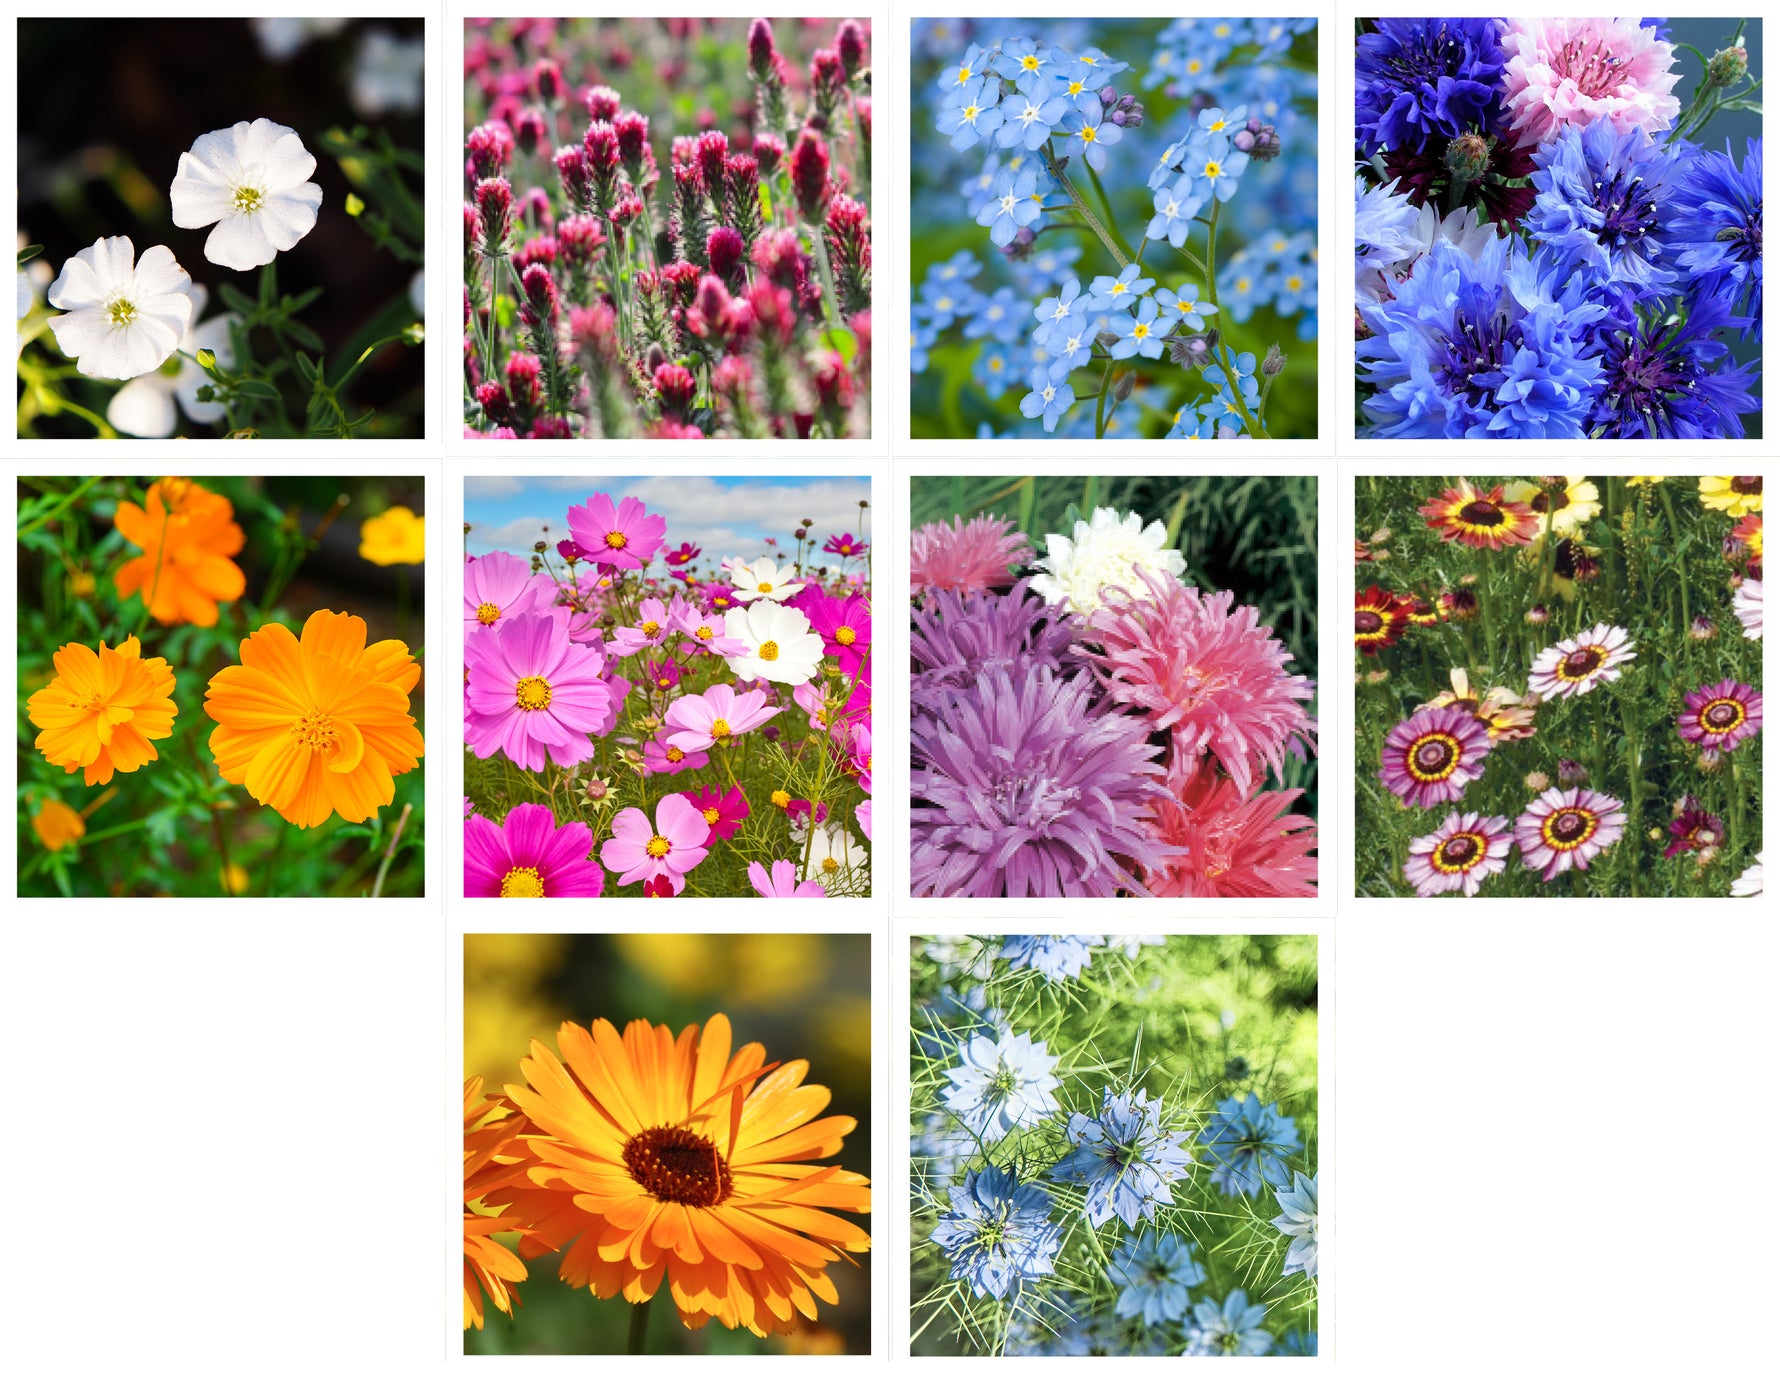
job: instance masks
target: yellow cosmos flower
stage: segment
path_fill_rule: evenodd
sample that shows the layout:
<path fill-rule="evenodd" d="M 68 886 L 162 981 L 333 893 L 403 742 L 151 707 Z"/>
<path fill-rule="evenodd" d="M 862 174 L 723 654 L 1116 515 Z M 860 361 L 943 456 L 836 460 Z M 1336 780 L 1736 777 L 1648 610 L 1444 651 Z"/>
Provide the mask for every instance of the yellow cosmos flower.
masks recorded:
<path fill-rule="evenodd" d="M 423 563 L 425 554 L 425 520 L 405 506 L 393 506 L 383 514 L 366 520 L 361 527 L 360 557 L 379 566 Z"/>
<path fill-rule="evenodd" d="M 1758 476 L 1707 476 L 1699 478 L 1699 492 L 1702 505 L 1709 509 L 1724 512 L 1735 518 L 1762 511 L 1762 478 Z"/>
<path fill-rule="evenodd" d="M 85 822 L 78 811 L 56 799 L 48 799 L 31 819 L 32 828 L 45 848 L 54 852 L 82 838 L 86 832 Z"/>
<path fill-rule="evenodd" d="M 177 708 L 172 700 L 175 678 L 165 658 L 141 659 L 139 641 L 133 635 L 114 650 L 101 642 L 97 652 L 80 643 L 65 644 L 53 657 L 57 678 L 28 699 L 30 721 L 41 729 L 34 744 L 51 764 L 61 766 L 70 774 L 81 768 L 86 785 L 111 782 L 115 772 L 132 772 L 159 756 L 151 741 L 170 737 Z"/>

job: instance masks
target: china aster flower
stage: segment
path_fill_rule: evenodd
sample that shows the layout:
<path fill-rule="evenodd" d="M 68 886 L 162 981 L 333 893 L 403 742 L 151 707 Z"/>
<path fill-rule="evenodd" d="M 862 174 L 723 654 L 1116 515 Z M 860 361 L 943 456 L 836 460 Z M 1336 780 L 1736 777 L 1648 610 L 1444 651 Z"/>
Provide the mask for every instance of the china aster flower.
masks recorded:
<path fill-rule="evenodd" d="M 1678 810 L 1668 828 L 1671 840 L 1662 854 L 1666 859 L 1681 854 L 1715 850 L 1724 843 L 1725 829 L 1722 818 L 1708 811 L 1693 796 L 1685 796 L 1678 805 Z"/>
<path fill-rule="evenodd" d="M 1698 479 L 1698 488 L 1701 505 L 1707 509 L 1722 512 L 1735 518 L 1762 511 L 1763 491 L 1763 478 L 1759 475 L 1749 476 L 1705 476 Z"/>
<path fill-rule="evenodd" d="M 608 495 L 596 493 L 586 503 L 568 508 L 567 519 L 571 537 L 594 563 L 609 569 L 641 569 L 665 543 L 666 517 L 648 514 L 644 501 L 628 496 L 615 505 Z"/>
<path fill-rule="evenodd" d="M 1266 1305 L 1249 1303 L 1244 1290 L 1238 1289 L 1231 1292 L 1221 1304 L 1215 1299 L 1204 1299 L 1195 1305 L 1183 1355 L 1205 1357 L 1254 1357 L 1267 1355 L 1273 1344 L 1273 1335 L 1262 1327 L 1266 1312 Z"/>
<path fill-rule="evenodd" d="M 1502 21 L 1501 48 L 1506 57 L 1502 75 L 1503 104 L 1514 139 L 1522 145 L 1549 144 L 1568 127 L 1602 128 L 1615 137 L 1635 130 L 1653 136 L 1667 134 L 1682 106 L 1672 92 L 1682 73 L 1674 69 L 1674 46 L 1634 19 L 1525 18 Z"/>
<path fill-rule="evenodd" d="M 29 720 L 41 730 L 33 743 L 49 763 L 71 773 L 82 769 L 85 785 L 110 783 L 116 772 L 133 772 L 159 756 L 151 741 L 171 736 L 177 707 L 173 699 L 175 676 L 164 658 L 142 658 L 139 640 L 130 635 L 115 650 L 101 641 L 96 652 L 81 643 L 66 643 L 52 655 L 57 676 L 46 686 L 33 693 L 26 704 Z"/>
<path fill-rule="evenodd" d="M 1023 1281 L 1037 1280 L 1054 1272 L 1054 1260 L 1062 1244 L 1063 1226 L 1051 1220 L 1052 1200 L 1040 1184 L 1020 1183 L 1009 1170 L 993 1167 L 967 1173 L 963 1182 L 948 1190 L 950 1207 L 937 1221 L 930 1238 L 951 1261 L 950 1277 L 966 1281 L 977 1296 L 1003 1299 Z"/>
<path fill-rule="evenodd" d="M 1744 637 L 1753 640 L 1761 640 L 1763 631 L 1762 594 L 1762 579 L 1746 577 L 1737 588 L 1733 596 L 1733 609 L 1743 629 Z"/>
<path fill-rule="evenodd" d="M 290 250 L 315 227 L 323 195 L 321 187 L 308 180 L 317 164 L 294 130 L 263 117 L 199 136 L 189 151 L 181 154 L 169 194 L 173 224 L 191 230 L 215 224 L 205 243 L 205 256 L 210 262 L 238 271 L 248 271 L 272 262 L 279 252 Z"/>
<path fill-rule="evenodd" d="M 421 564 L 425 559 L 425 519 L 405 506 L 397 505 L 361 523 L 360 557 L 378 566 Z"/>
<path fill-rule="evenodd" d="M 1113 701 L 1145 714 L 1153 731 L 1171 731 L 1176 758 L 1185 760 L 1214 759 L 1245 793 L 1267 769 L 1280 776 L 1288 749 L 1302 758 L 1314 745 L 1315 724 L 1301 704 L 1315 695 L 1310 679 L 1286 671 L 1292 657 L 1251 605 L 1232 610 L 1235 595 L 1228 591 L 1208 595 L 1139 565 L 1134 571 L 1141 586 L 1134 592 L 1111 584 L 1103 588 L 1103 602 L 1087 619 L 1082 653 Z"/>
<path fill-rule="evenodd" d="M 1538 871 L 1546 884 L 1571 868 L 1586 870 L 1590 863 L 1622 836 L 1627 817 L 1618 798 L 1583 787 L 1566 789 L 1551 787 L 1539 795 L 1515 823 L 1515 839 L 1526 867 Z"/>
<path fill-rule="evenodd" d="M 760 679 L 796 685 L 808 682 L 818 671 L 825 651 L 822 639 L 811 631 L 808 617 L 798 609 L 763 598 L 745 607 L 734 607 L 724 613 L 727 637 L 742 644 L 742 651 L 727 657 L 729 668 L 740 681 Z"/>
<path fill-rule="evenodd" d="M 1439 707 L 1456 706 L 1468 711 L 1487 728 L 1492 742 L 1532 738 L 1536 733 L 1535 720 L 1537 699 L 1518 695 L 1505 688 L 1493 687 L 1480 694 L 1472 688 L 1466 668 L 1456 667 L 1450 671 L 1451 688 L 1415 708 L 1417 712 Z"/>
<path fill-rule="evenodd" d="M 1252 1090 L 1243 1100 L 1232 1097 L 1223 1100 L 1198 1138 L 1206 1162 L 1214 1165 L 1211 1181 L 1227 1196 L 1256 1196 L 1265 1185 L 1282 1186 L 1290 1177 L 1284 1161 L 1303 1149 L 1292 1117 L 1281 1115 L 1276 1104 L 1266 1104 Z"/>
<path fill-rule="evenodd" d="M 955 515 L 950 525 L 932 522 L 918 527 L 910 534 L 911 590 L 916 593 L 946 590 L 958 592 L 981 591 L 1010 586 L 1016 581 L 1009 568 L 1027 561 L 1032 551 L 1026 534 L 1013 530 L 1013 521 L 979 514 L 967 522 Z"/>
<path fill-rule="evenodd" d="M 684 889 L 685 875 L 702 862 L 708 853 L 710 828 L 701 811 L 679 793 L 669 793 L 657 805 L 654 823 L 641 808 L 626 808 L 613 819 L 610 836 L 600 849 L 601 863 L 618 875 L 619 886 L 665 877 L 677 894 Z"/>
<path fill-rule="evenodd" d="M 591 736 L 608 733 L 616 719 L 613 692 L 601 678 L 606 663 L 600 650 L 570 640 L 562 611 L 545 614 L 530 611 L 503 619 L 487 631 L 468 635 L 463 649 L 468 682 L 465 715 L 465 743 L 483 760 L 499 752 L 523 769 L 541 772 L 549 761 L 565 769 L 594 757 Z"/>
<path fill-rule="evenodd" d="M 1758 733 L 1762 724 L 1762 696 L 1753 688 L 1731 678 L 1714 684 L 1706 685 L 1689 692 L 1676 724 L 1681 738 L 1691 744 L 1698 745 L 1705 754 L 1729 752 Z"/>
<path fill-rule="evenodd" d="M 1060 1058 L 1047 1053 L 1046 1041 L 1034 1042 L 1030 1034 L 1013 1032 L 1009 1027 L 995 1039 L 979 1034 L 959 1044 L 960 1063 L 946 1072 L 950 1085 L 942 1092 L 946 1106 L 972 1134 L 987 1143 L 996 1142 L 1018 1127 L 1033 1125 L 1058 1109 L 1054 1091 L 1062 1085 L 1054 1070 Z"/>
<path fill-rule="evenodd" d="M 1458 801 L 1467 785 L 1480 777 L 1492 743 L 1488 731 L 1468 712 L 1455 706 L 1417 712 L 1391 729 L 1384 744 L 1380 780 L 1407 805 L 1424 808 Z"/>
<path fill-rule="evenodd" d="M 824 1269 L 847 1252 L 868 1251 L 870 1236 L 834 1212 L 869 1213 L 870 1182 L 858 1173 L 817 1162 L 836 1156 L 856 1123 L 851 1117 L 817 1117 L 831 1100 L 827 1088 L 804 1083 L 810 1065 L 795 1059 L 769 1071 L 759 1042 L 733 1049 L 728 1017 L 718 1014 L 674 1036 L 669 1027 L 633 1020 L 621 1034 L 602 1018 L 587 1028 L 565 1021 L 556 1037 L 563 1061 L 536 1039 L 519 1067 L 527 1082 L 505 1090 L 534 1126 L 525 1140 L 537 1159 L 524 1184 L 498 1192 L 487 1201 L 508 1205 L 505 1216 L 533 1230 L 519 1244 L 522 1257 L 562 1250 L 559 1276 L 571 1286 L 638 1305 L 665 1290 L 686 1327 L 700 1329 L 711 1319 L 764 1336 L 791 1330 L 816 1312 L 816 1298 L 835 1304 L 839 1296 Z"/>
<path fill-rule="evenodd" d="M 218 603 L 233 601 L 245 593 L 245 576 L 232 559 L 245 546 L 245 534 L 234 520 L 231 501 L 184 478 L 163 478 L 150 485 L 141 508 L 131 501 L 120 501 L 113 522 L 123 538 L 143 552 L 121 565 L 114 578 L 120 600 L 140 591 L 151 616 L 163 626 L 184 623 L 213 627 L 218 619 Z"/>
<path fill-rule="evenodd" d="M 1192 1287 L 1205 1281 L 1206 1272 L 1194 1255 L 1195 1243 L 1175 1234 L 1152 1229 L 1139 1236 L 1130 1236 L 1110 1258 L 1104 1274 L 1119 1292 L 1115 1312 L 1121 1318 L 1139 1317 L 1148 1327 L 1178 1321 L 1187 1312 Z"/>
<path fill-rule="evenodd" d="M 1509 820 L 1474 812 L 1461 814 L 1454 810 L 1433 833 L 1410 840 L 1403 875 L 1422 898 L 1461 890 L 1465 897 L 1475 896 L 1486 879 L 1504 871 L 1512 846 Z"/>
<path fill-rule="evenodd" d="M 1484 492 L 1474 488 L 1468 480 L 1460 479 L 1456 487 L 1448 489 L 1419 508 L 1429 528 L 1439 531 L 1443 541 L 1457 541 L 1473 548 L 1496 549 L 1529 542 L 1536 528 L 1529 509 L 1523 502 L 1504 500 L 1504 488 L 1499 485 Z"/>
<path fill-rule="evenodd" d="M 1601 683 L 1616 681 L 1622 674 L 1621 666 L 1637 657 L 1625 628 L 1598 624 L 1593 627 L 1542 651 L 1535 657 L 1531 669 L 1528 691 L 1543 700 L 1584 695 Z"/>
<path fill-rule="evenodd" d="M 318 826 L 336 813 L 349 822 L 363 822 L 394 800 L 394 778 L 417 768 L 425 745 L 409 709 L 409 694 L 420 678 L 420 668 L 403 642 L 390 639 L 367 644 L 367 623 L 360 617 L 319 609 L 308 618 L 299 637 L 277 622 L 261 626 L 240 643 L 240 664 L 224 667 L 210 680 L 203 709 L 217 725 L 208 742 L 222 776 L 299 828 Z"/>
<path fill-rule="evenodd" d="M 66 313 L 50 317 L 47 323 L 62 353 L 75 361 L 83 376 L 113 379 L 132 379 L 157 370 L 174 355 L 195 317 L 191 279 L 164 244 L 149 248 L 137 262 L 132 239 L 121 237 L 102 238 L 66 261 L 47 294 L 49 304 Z"/>
<path fill-rule="evenodd" d="M 773 863 L 770 874 L 759 862 L 750 862 L 747 872 L 750 882 L 758 894 L 764 897 L 791 898 L 823 898 L 827 896 L 822 884 L 809 880 L 799 880 L 796 865 L 788 860 L 778 860 Z"/>
<path fill-rule="evenodd" d="M 1061 982 L 1078 976 L 1091 962 L 1094 950 L 1107 944 L 1104 936 L 1042 936 L 1017 935 L 1007 937 L 997 957 L 1007 961 L 1010 973 L 1029 967 L 1043 973 L 1050 982 Z"/>
<path fill-rule="evenodd" d="M 666 742 L 689 752 L 709 749 L 715 743 L 753 730 L 780 713 L 781 708 L 769 705 L 768 694 L 756 689 L 739 694 L 727 684 L 715 684 L 701 694 L 678 697 L 668 708 L 663 722 L 672 731 Z"/>
<path fill-rule="evenodd" d="M 539 898 L 600 896 L 604 885 L 603 871 L 590 859 L 592 832 L 584 822 L 568 822 L 558 827 L 550 807 L 529 803 L 514 806 L 500 825 L 474 813 L 464 819 L 464 893 L 465 897 Z"/>
<path fill-rule="evenodd" d="M 1308 1177 L 1294 1170 L 1291 1189 L 1275 1189 L 1275 1198 L 1282 1212 L 1272 1220 L 1274 1226 L 1282 1233 L 1292 1238 L 1284 1262 L 1283 1275 L 1302 1274 L 1314 1280 L 1318 1272 L 1318 1175 Z"/>
<path fill-rule="evenodd" d="M 1586 424 L 1595 436 L 1613 439 L 1640 438 L 1689 439 L 1742 438 L 1745 432 L 1739 416 L 1760 411 L 1760 402 L 1749 390 L 1757 378 L 1751 363 L 1737 363 L 1718 333 L 1737 324 L 1728 303 L 1716 295 L 1695 296 L 1688 310 L 1678 313 L 1662 306 L 1638 312 L 1629 326 L 1601 330 L 1601 386 Z"/>
<path fill-rule="evenodd" d="M 1355 648 L 1362 654 L 1372 656 L 1400 641 L 1409 622 L 1409 603 L 1375 584 L 1355 594 L 1354 617 Z"/>
<path fill-rule="evenodd" d="M 752 814 L 740 785 L 734 785 L 725 793 L 717 786 L 681 793 L 701 814 L 710 828 L 710 840 L 731 840 L 739 827 Z"/>
<path fill-rule="evenodd" d="M 1063 673 L 1073 638 L 1064 612 L 1050 610 L 1041 598 L 1031 593 L 1024 578 L 1004 594 L 992 595 L 943 589 L 930 591 L 912 613 L 910 639 L 912 701 L 926 705 L 953 692 L 972 688 L 979 673 L 1000 670 L 1014 675 L 1029 665 Z"/>
<path fill-rule="evenodd" d="M 1103 588 L 1119 588 L 1135 598 L 1153 594 L 1154 582 L 1139 580 L 1140 571 L 1148 571 L 1164 579 L 1177 581 L 1186 568 L 1183 554 L 1167 546 L 1167 530 L 1159 520 L 1146 525 L 1140 515 L 1132 511 L 1121 518 L 1116 509 L 1097 507 L 1089 520 L 1077 520 L 1072 535 L 1046 534 L 1046 556 L 1035 562 L 1040 572 L 1031 578 L 1030 587 L 1050 605 L 1061 605 L 1074 614 L 1089 615 L 1100 607 Z"/>
<path fill-rule="evenodd" d="M 474 1211 L 471 1206 L 490 1192 L 521 1182 L 534 1159 L 518 1138 L 530 1126 L 522 1114 L 509 1112 L 495 1116 L 503 1107 L 499 1100 L 482 1097 L 482 1078 L 474 1075 L 464 1082 L 463 1125 L 463 1257 L 464 1329 L 483 1329 L 485 1313 L 484 1292 L 497 1310 L 511 1318 L 520 1301 L 514 1286 L 529 1276 L 524 1262 L 494 1239 L 494 1234 L 516 1230 L 514 1221 L 495 1214 Z"/>
<path fill-rule="evenodd" d="M 528 612 L 544 610 L 549 604 L 549 586 L 545 580 L 534 577 L 527 562 L 509 553 L 496 551 L 465 561 L 463 584 L 465 637 L 468 644 L 477 628 L 494 626 L 504 617 L 514 617 Z"/>
<path fill-rule="evenodd" d="M 1016 676 L 997 669 L 979 674 L 974 688 L 914 712 L 911 728 L 911 884 L 915 896 L 1106 896 L 1143 890 L 1134 874 L 1156 866 L 1165 856 L 1144 825 L 1149 804 L 1162 795 L 1162 767 L 1143 720 L 1095 708 L 1091 684 L 1084 679 L 1058 680 L 1048 669 L 1033 667 Z"/>
<path fill-rule="evenodd" d="M 1231 780 L 1208 768 L 1186 769 L 1178 766 L 1170 769 L 1168 798 L 1153 805 L 1151 831 L 1168 854 L 1146 874 L 1147 889 L 1157 897 L 1251 897 L 1292 898 L 1316 896 L 1318 830 L 1313 818 L 1290 810 L 1303 790 L 1245 792 Z"/>
<path fill-rule="evenodd" d="M 1668 232 L 1678 267 L 1699 295 L 1723 296 L 1760 340 L 1762 313 L 1762 139 L 1748 140 L 1745 159 L 1740 169 L 1729 154 L 1704 149 L 1690 160 L 1670 192 Z"/>
<path fill-rule="evenodd" d="M 1098 1228 L 1116 1216 L 1129 1228 L 1136 1229 L 1139 1216 L 1153 1223 L 1157 1207 L 1174 1202 L 1170 1184 L 1184 1179 L 1191 1157 L 1186 1150 L 1187 1133 L 1170 1131 L 1163 1122 L 1161 1101 L 1150 1101 L 1144 1089 L 1119 1094 L 1107 1086 L 1098 1115 L 1072 1112 L 1064 1133 L 1073 1152 L 1052 1169 L 1050 1179 L 1085 1187 L 1084 1212 L 1091 1226 Z"/>
<path fill-rule="evenodd" d="M 1357 156 L 1364 161 L 1381 149 L 1421 148 L 1431 137 L 1500 132 L 1504 122 L 1500 85 L 1504 61 L 1499 22 L 1493 19 L 1440 19 L 1382 18 L 1372 21 L 1375 30 L 1355 37 L 1355 127 Z"/>
<path fill-rule="evenodd" d="M 1617 133 L 1605 122 L 1583 126 L 1565 125 L 1553 143 L 1538 149 L 1531 183 L 1537 194 L 1522 226 L 1573 272 L 1587 274 L 1599 293 L 1620 289 L 1636 299 L 1659 294 L 1680 280 L 1672 236 L 1671 195 L 1684 165 L 1671 144 L 1658 141 L 1640 127 Z"/>
<path fill-rule="evenodd" d="M 85 821 L 80 812 L 57 799 L 48 798 L 31 817 L 31 826 L 40 843 L 52 853 L 80 840 L 86 833 Z"/>

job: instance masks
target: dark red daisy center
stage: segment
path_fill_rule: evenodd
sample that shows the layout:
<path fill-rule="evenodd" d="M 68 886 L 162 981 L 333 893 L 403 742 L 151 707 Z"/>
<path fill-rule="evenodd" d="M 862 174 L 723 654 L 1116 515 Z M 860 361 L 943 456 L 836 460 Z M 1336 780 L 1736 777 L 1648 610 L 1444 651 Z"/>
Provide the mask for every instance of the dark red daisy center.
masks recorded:
<path fill-rule="evenodd" d="M 1759 476 L 1737 476 L 1732 478 L 1730 485 L 1731 489 L 1741 495 L 1757 495 L 1762 493 L 1763 479 Z"/>
<path fill-rule="evenodd" d="M 696 1207 L 710 1207 L 721 1203 L 733 1193 L 732 1173 L 715 1143 L 683 1127 L 653 1127 L 630 1138 L 622 1150 L 622 1160 L 634 1181 L 659 1200 Z"/>
<path fill-rule="evenodd" d="M 1369 636 L 1378 633 L 1385 625 L 1384 618 L 1376 612 L 1370 611 L 1355 611 L 1354 627 L 1356 635 Z"/>
<path fill-rule="evenodd" d="M 1584 680 L 1598 671 L 1608 655 L 1598 646 L 1591 645 L 1577 649 L 1565 657 L 1558 667 L 1558 677 L 1572 681 Z"/>
<path fill-rule="evenodd" d="M 1487 855 L 1487 844 L 1483 836 L 1469 832 L 1461 832 L 1447 838 L 1438 848 L 1435 857 L 1437 866 L 1444 872 L 1462 872 L 1476 865 Z"/>
<path fill-rule="evenodd" d="M 1594 813 L 1586 809 L 1569 807 L 1556 810 L 1542 824 L 1542 836 L 1546 843 L 1554 849 L 1563 850 L 1575 849 L 1587 841 L 1598 828 L 1599 820 Z"/>
<path fill-rule="evenodd" d="M 1407 771 L 1419 782 L 1439 782 L 1449 777 L 1458 764 L 1461 752 L 1458 740 L 1447 734 L 1421 736 L 1409 749 L 1406 763 Z"/>
<path fill-rule="evenodd" d="M 1701 713 L 1701 722 L 1707 730 L 1717 733 L 1728 733 L 1742 724 L 1746 715 L 1743 705 L 1734 698 L 1720 698 L 1709 703 Z"/>
<path fill-rule="evenodd" d="M 1459 519 L 1469 525 L 1490 528 L 1499 527 L 1507 522 L 1507 516 L 1498 505 L 1487 500 L 1476 499 L 1463 506 L 1458 513 Z"/>

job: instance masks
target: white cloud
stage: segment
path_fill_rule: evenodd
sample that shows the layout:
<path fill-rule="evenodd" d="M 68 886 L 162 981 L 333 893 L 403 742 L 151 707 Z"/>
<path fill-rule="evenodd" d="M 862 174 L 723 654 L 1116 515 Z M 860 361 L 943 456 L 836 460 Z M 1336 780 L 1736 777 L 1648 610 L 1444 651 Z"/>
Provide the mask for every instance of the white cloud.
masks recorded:
<path fill-rule="evenodd" d="M 525 484 L 523 478 L 507 476 L 467 476 L 464 481 L 464 491 L 466 503 L 478 500 L 503 500 L 519 495 L 523 490 Z"/>
<path fill-rule="evenodd" d="M 527 516 L 509 522 L 503 525 L 486 527 L 472 522 L 472 530 L 468 537 L 468 548 L 471 553 L 480 554 L 495 550 L 504 550 L 515 553 L 531 553 L 531 548 L 539 539 L 546 538 L 553 540 L 567 536 L 566 528 L 560 515 L 553 520 L 543 516 Z M 547 537 L 541 529 L 546 523 L 553 527 Z"/>

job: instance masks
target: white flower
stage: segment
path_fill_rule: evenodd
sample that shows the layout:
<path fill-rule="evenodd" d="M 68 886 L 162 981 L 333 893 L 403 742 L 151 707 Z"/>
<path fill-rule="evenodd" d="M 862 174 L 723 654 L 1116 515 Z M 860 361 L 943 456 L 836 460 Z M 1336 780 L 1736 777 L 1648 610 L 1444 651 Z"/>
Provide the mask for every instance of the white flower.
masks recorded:
<path fill-rule="evenodd" d="M 1763 630 L 1763 613 L 1762 580 L 1746 577 L 1737 588 L 1733 596 L 1733 609 L 1743 627 L 1744 639 L 1761 640 Z"/>
<path fill-rule="evenodd" d="M 402 41 L 383 29 L 372 29 L 364 35 L 355 57 L 349 88 L 350 99 L 357 113 L 368 120 L 392 111 L 417 111 L 424 103 L 422 81 L 425 65 L 425 47 L 424 36 Z"/>
<path fill-rule="evenodd" d="M 210 262 L 244 272 L 271 262 L 279 252 L 288 250 L 314 228 L 323 190 L 308 179 L 317 164 L 293 129 L 263 118 L 202 135 L 180 159 L 170 193 L 174 224 L 189 229 L 216 223 L 204 247 Z"/>
<path fill-rule="evenodd" d="M 794 565 L 779 566 L 772 557 L 766 556 L 752 563 L 736 559 L 725 560 L 724 565 L 735 587 L 737 600 L 745 604 L 764 598 L 774 601 L 782 601 L 799 591 L 803 583 L 790 580 L 796 575 Z"/>
<path fill-rule="evenodd" d="M 27 316 L 34 303 L 34 294 L 28 275 L 20 269 L 17 273 L 17 318 L 21 320 Z"/>
<path fill-rule="evenodd" d="M 423 321 L 425 316 L 425 271 L 423 269 L 416 272 L 411 279 L 409 291 L 409 299 L 417 317 Z"/>
<path fill-rule="evenodd" d="M 133 243 L 128 237 L 103 238 L 65 262 L 48 295 L 50 304 L 69 313 L 51 317 L 48 323 L 63 354 L 77 360 L 79 373 L 91 377 L 127 379 L 155 370 L 173 354 L 194 316 L 190 278 L 163 244 L 148 249 L 137 263 Z"/>
<path fill-rule="evenodd" d="M 802 877 L 822 883 L 831 896 L 835 894 L 835 885 L 843 883 L 851 875 L 863 880 L 868 873 L 869 853 L 843 823 L 818 827 L 808 843 L 807 861 L 800 848 L 799 859 L 803 867 Z"/>
<path fill-rule="evenodd" d="M 1120 587 L 1135 597 L 1147 599 L 1150 593 L 1133 571 L 1136 567 L 1178 578 L 1185 569 L 1185 559 L 1177 549 L 1165 548 L 1168 533 L 1159 521 L 1145 526 L 1139 514 L 1129 513 L 1122 520 L 1112 508 L 1097 508 L 1089 521 L 1076 521 L 1073 538 L 1047 533 L 1047 555 L 1035 564 L 1046 571 L 1032 578 L 1030 587 L 1052 605 L 1064 603 L 1077 614 L 1088 615 L 1101 606 L 1100 590 L 1109 586 Z"/>
<path fill-rule="evenodd" d="M 118 431 L 139 437 L 164 438 L 173 435 L 177 419 L 174 400 L 194 423 L 209 425 L 225 416 L 223 405 L 197 400 L 197 391 L 212 379 L 194 360 L 199 349 L 210 349 L 226 369 L 236 365 L 230 326 L 241 318 L 237 315 L 228 314 L 188 327 L 175 355 L 159 368 L 133 379 L 114 395 L 107 409 L 107 419 Z M 207 291 L 203 285 L 194 285 L 191 291 L 194 321 L 205 309 Z"/>
<path fill-rule="evenodd" d="M 747 607 L 732 608 L 725 613 L 725 632 L 728 638 L 742 641 L 746 648 L 741 654 L 728 657 L 729 667 L 739 681 L 762 679 L 796 685 L 805 683 L 816 673 L 824 652 L 822 639 L 811 631 L 807 616 L 800 610 L 763 599 Z"/>
<path fill-rule="evenodd" d="M 1730 890 L 1733 897 L 1750 897 L 1763 895 L 1762 853 L 1758 853 L 1756 860 L 1733 882 Z"/>
<path fill-rule="evenodd" d="M 263 57 L 275 62 L 283 62 L 295 55 L 313 38 L 329 37 L 341 30 L 349 20 L 345 18 L 291 18 L 257 17 L 249 20 Z"/>

